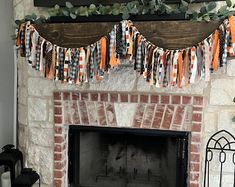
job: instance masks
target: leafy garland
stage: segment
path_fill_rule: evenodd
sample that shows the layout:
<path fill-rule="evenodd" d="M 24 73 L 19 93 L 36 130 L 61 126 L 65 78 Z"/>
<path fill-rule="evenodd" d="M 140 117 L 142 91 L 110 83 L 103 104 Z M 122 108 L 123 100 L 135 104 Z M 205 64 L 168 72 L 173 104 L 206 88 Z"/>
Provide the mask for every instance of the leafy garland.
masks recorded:
<path fill-rule="evenodd" d="M 189 6 L 192 5 L 194 0 L 184 1 L 186 0 L 181 0 L 181 3 L 176 5 L 169 5 L 165 3 L 161 0 L 151 0 L 146 2 L 143 0 L 136 0 L 126 3 L 116 3 L 112 5 L 97 5 L 92 4 L 89 6 L 81 6 L 77 7 L 73 6 L 70 2 L 66 2 L 66 7 L 60 7 L 59 5 L 55 5 L 53 8 L 49 8 L 48 11 L 50 17 L 48 18 L 41 16 L 39 17 L 35 14 L 25 16 L 25 18 L 21 20 L 17 20 L 14 22 L 18 25 L 26 21 L 30 21 L 34 23 L 43 23 L 48 21 L 53 16 L 62 16 L 71 17 L 73 20 L 80 16 L 86 16 L 88 17 L 94 15 L 122 15 L 122 19 L 128 19 L 132 15 L 160 15 L 158 16 L 164 15 L 177 14 L 181 13 L 185 15 L 185 19 L 200 21 L 221 20 L 231 15 L 234 15 L 235 13 L 234 11 L 235 5 L 232 4 L 231 0 L 226 0 L 226 4 L 218 9 L 215 2 L 204 3 L 202 7 L 201 7 L 199 11 L 189 10 Z"/>

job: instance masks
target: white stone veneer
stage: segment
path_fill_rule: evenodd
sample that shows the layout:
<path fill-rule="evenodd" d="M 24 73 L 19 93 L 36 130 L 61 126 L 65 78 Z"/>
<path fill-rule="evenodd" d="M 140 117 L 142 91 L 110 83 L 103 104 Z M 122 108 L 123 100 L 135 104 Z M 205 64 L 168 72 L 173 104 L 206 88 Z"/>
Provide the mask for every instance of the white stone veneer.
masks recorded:
<path fill-rule="evenodd" d="M 210 136 L 219 130 L 224 129 L 235 135 L 235 124 L 232 120 L 232 117 L 235 116 L 235 106 L 232 101 L 235 96 L 235 59 L 228 60 L 228 66 L 221 71 L 214 74 L 211 81 L 207 83 L 200 81 L 186 88 L 178 89 L 179 88 L 169 89 L 158 89 L 154 87 L 150 87 L 144 80 L 142 76 L 137 75 L 133 69 L 129 67 L 124 67 L 114 70 L 103 80 L 99 83 L 91 83 L 83 85 L 80 87 L 47 80 L 43 77 L 26 63 L 24 58 L 18 58 L 18 132 L 19 148 L 23 151 L 25 158 L 25 166 L 34 168 L 40 173 L 42 181 L 42 187 L 53 187 L 53 102 L 53 90 L 82 90 L 117 91 L 140 92 L 182 93 L 193 94 L 200 94 L 205 96 L 205 103 L 203 125 L 203 139 L 201 152 L 204 163 L 205 145 Z M 34 8 L 31 0 L 14 0 L 15 19 L 21 19 L 26 15 L 34 12 L 38 14 L 45 14 L 45 10 L 41 8 Z M 230 172 L 226 172 L 224 179 L 230 179 L 234 176 Z M 214 172 L 215 184 L 218 177 L 215 171 Z M 232 186 L 229 182 L 225 187 Z M 201 173 L 205 169 L 202 166 Z"/>

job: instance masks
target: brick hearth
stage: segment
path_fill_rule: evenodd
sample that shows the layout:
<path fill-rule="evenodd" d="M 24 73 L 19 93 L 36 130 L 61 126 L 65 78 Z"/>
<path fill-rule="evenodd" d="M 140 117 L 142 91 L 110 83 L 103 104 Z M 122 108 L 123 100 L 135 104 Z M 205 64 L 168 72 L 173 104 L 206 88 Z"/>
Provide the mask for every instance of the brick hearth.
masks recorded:
<path fill-rule="evenodd" d="M 200 152 L 201 136 L 202 113 L 204 104 L 202 96 L 178 95 L 158 95 L 143 93 L 130 93 L 122 92 L 118 93 L 114 92 L 54 92 L 54 121 L 55 125 L 54 130 L 54 186 L 59 187 L 63 187 L 67 186 L 67 157 L 68 125 L 86 125 L 95 126 L 137 128 L 157 129 L 177 131 L 186 131 L 191 132 L 191 143 L 189 139 L 189 187 L 199 187 L 200 176 L 201 158 Z M 132 109 L 129 116 L 128 115 L 130 123 L 127 124 L 120 120 L 120 116 L 118 108 L 124 109 L 126 107 Z"/>

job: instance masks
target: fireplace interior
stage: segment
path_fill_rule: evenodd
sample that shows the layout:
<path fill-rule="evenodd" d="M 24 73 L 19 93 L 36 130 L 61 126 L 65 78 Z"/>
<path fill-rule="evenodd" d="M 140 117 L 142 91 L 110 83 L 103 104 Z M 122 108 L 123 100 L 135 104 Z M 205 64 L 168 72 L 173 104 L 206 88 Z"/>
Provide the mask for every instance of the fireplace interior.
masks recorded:
<path fill-rule="evenodd" d="M 180 187 L 187 187 L 188 155 L 188 142 L 189 132 L 177 132 L 157 130 L 134 129 L 118 128 L 114 128 L 75 126 L 70 126 L 69 133 L 69 186 L 74 187 Z"/>

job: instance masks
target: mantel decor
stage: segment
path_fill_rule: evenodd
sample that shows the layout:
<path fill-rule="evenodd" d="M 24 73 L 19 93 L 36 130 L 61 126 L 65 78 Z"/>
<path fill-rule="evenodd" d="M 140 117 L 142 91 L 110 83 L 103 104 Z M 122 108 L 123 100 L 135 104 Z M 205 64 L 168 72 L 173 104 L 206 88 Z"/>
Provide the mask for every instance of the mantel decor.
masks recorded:
<path fill-rule="evenodd" d="M 29 22 L 21 24 L 19 30 L 16 44 L 19 48 L 21 56 L 25 57 L 28 63 L 37 70 L 41 71 L 46 78 L 79 85 L 85 82 L 101 80 L 104 75 L 114 68 L 121 64 L 124 59 L 130 63 L 136 71 L 143 75 L 148 83 L 157 87 L 170 87 L 175 86 L 182 87 L 201 79 L 206 81 L 210 81 L 210 74 L 214 72 L 220 67 L 226 64 L 227 56 L 234 56 L 235 36 L 235 28 L 234 17 L 230 16 L 229 18 L 224 20 L 214 32 L 197 44 L 187 48 L 171 49 L 163 48 L 154 44 L 145 38 L 131 21 L 124 20 L 114 25 L 111 31 L 106 35 L 102 37 L 97 41 L 87 46 L 73 48 L 69 47 L 62 47 L 52 43 L 40 35 L 36 28 Z"/>

